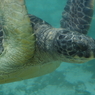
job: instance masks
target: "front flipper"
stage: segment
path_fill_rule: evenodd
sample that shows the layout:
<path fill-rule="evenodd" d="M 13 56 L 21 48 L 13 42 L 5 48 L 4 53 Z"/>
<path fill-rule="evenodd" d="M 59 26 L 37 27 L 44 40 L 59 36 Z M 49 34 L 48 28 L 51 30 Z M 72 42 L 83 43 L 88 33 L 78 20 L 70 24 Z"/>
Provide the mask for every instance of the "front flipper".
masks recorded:
<path fill-rule="evenodd" d="M 21 80 L 27 78 L 28 78 L 29 72 L 27 75 L 25 70 L 25 73 L 24 71 L 26 68 L 28 72 L 28 66 L 30 69 L 30 65 L 32 66 L 33 63 L 31 62 L 34 55 L 35 49 L 35 37 L 33 33 L 33 30 L 30 24 L 30 18 L 28 16 L 27 9 L 26 9 L 24 0 L 0 0 L 0 78 L 0 83 L 4 83 L 16 81 Z M 24 72 L 24 75 L 21 74 Z M 1 46 L 2 44 L 4 45 L 2 46 Z M 3 53 L 2 51 L 3 49 Z M 3 42 L 2 41 L 3 39 Z"/>
<path fill-rule="evenodd" d="M 64 9 L 65 10 L 62 14 L 62 20 L 60 21 L 61 27 L 61 28 L 65 28 L 69 30 L 75 31 L 85 34 L 87 34 L 88 29 L 89 29 L 92 18 L 93 12 L 94 0 L 68 0 L 67 4 Z"/>

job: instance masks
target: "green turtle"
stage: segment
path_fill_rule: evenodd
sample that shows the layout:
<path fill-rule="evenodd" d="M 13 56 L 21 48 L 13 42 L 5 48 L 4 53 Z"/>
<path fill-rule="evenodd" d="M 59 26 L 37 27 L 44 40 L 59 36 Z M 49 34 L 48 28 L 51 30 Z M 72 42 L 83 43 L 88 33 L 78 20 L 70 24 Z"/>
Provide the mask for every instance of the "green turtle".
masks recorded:
<path fill-rule="evenodd" d="M 93 14 L 93 10 L 94 0 L 68 0 L 66 5 L 62 14 L 62 20 L 60 21 L 61 27 L 59 28 L 55 28 L 53 27 L 48 23 L 37 17 L 33 15 L 28 14 L 25 5 L 25 1 L 23 0 L 0 0 L 0 83 L 7 83 L 31 78 L 40 76 L 51 72 L 55 70 L 61 63 L 61 62 L 78 63 L 82 63 L 86 62 L 95 58 L 95 40 L 91 38 L 86 35 L 90 25 Z"/>

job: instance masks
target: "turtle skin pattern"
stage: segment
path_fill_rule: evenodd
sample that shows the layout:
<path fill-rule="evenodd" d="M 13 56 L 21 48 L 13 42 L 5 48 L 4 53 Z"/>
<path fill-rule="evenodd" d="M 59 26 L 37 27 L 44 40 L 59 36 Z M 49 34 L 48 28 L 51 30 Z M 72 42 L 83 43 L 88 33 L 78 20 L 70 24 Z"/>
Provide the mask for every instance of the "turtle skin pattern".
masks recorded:
<path fill-rule="evenodd" d="M 59 57 L 60 55 L 60 60 L 67 62 L 74 63 L 83 63 L 88 61 L 89 60 L 93 59 L 95 56 L 95 40 L 90 37 L 87 36 L 81 33 L 73 31 L 69 31 L 68 29 L 58 28 L 60 29 L 54 28 L 46 22 L 45 22 L 39 18 L 33 15 L 30 15 L 31 25 L 35 27 L 32 28 L 35 30 L 35 34 L 37 39 L 36 38 L 37 42 L 37 48 L 38 46 L 40 51 L 49 52 L 52 54 L 53 53 L 58 55 Z M 35 24 L 34 26 L 34 22 L 36 22 Z"/>
<path fill-rule="evenodd" d="M 67 3 L 67 4 L 64 9 L 64 12 L 62 14 L 62 18 L 60 22 L 61 26 L 61 28 L 54 28 L 46 22 L 37 17 L 33 15 L 30 15 L 31 24 L 32 24 L 35 31 L 36 38 L 37 38 L 37 44 L 40 49 L 40 50 L 45 51 L 52 52 L 57 54 L 58 52 L 58 56 L 62 56 L 59 58 L 63 58 L 61 60 L 68 62 L 79 63 L 83 63 L 94 58 L 95 56 L 95 40 L 90 37 L 86 36 L 88 29 L 89 29 L 93 14 L 94 0 L 68 0 Z M 40 31 L 38 32 L 36 32 L 36 31 Z"/>
<path fill-rule="evenodd" d="M 65 8 L 65 12 L 62 17 L 61 24 L 61 28 L 55 28 L 53 27 L 48 23 L 37 17 L 33 15 L 28 15 L 24 0 L 0 0 L 0 51 L 0 83 L 5 83 L 27 79 L 40 76 L 51 72 L 55 70 L 61 63 L 62 62 L 79 63 L 83 63 L 93 59 L 95 59 L 95 40 L 85 35 L 87 32 L 89 28 L 91 21 L 93 13 L 93 1 L 95 0 L 68 0 L 67 4 Z M 80 14 L 83 14 L 83 17 L 80 18 Z M 85 17 L 89 17 L 90 18 L 85 18 Z M 74 27 L 73 23 L 74 24 L 76 25 Z"/>
<path fill-rule="evenodd" d="M 67 4 L 64 9 L 64 12 L 62 14 L 62 18 L 60 22 L 62 28 L 65 28 L 71 31 L 75 31 L 85 34 L 87 34 L 88 30 L 89 29 L 93 14 L 93 10 L 95 10 L 93 8 L 94 4 L 94 0 L 68 0 L 67 3 Z"/>

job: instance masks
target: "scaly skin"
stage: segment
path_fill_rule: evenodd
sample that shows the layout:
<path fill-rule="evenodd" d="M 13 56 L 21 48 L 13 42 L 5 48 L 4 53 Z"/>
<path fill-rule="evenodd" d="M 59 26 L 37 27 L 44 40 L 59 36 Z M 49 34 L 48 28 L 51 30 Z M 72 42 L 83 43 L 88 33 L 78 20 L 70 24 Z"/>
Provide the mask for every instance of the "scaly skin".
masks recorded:
<path fill-rule="evenodd" d="M 49 73 L 53 71 L 59 66 L 62 61 L 66 62 L 75 63 L 83 63 L 93 59 L 95 59 L 95 40 L 85 35 L 87 32 L 80 31 L 76 31 L 76 27 L 72 26 L 74 28 L 70 30 L 70 28 L 66 26 L 65 28 L 64 25 L 65 23 L 64 16 L 61 25 L 62 28 L 54 28 L 50 25 L 44 21 L 32 15 L 27 15 L 27 11 L 24 4 L 24 0 L 0 0 L 0 24 L 3 29 L 4 33 L 4 40 L 3 44 L 4 50 L 5 51 L 1 52 L 0 61 L 0 83 L 4 83 L 22 80 L 39 76 Z M 71 2 L 66 3 L 68 7 L 69 3 L 71 8 L 73 6 L 72 4 L 78 4 L 80 3 L 84 5 L 85 5 L 86 2 L 86 6 L 81 7 L 81 10 L 84 9 L 90 10 L 88 9 L 91 8 L 90 14 L 86 11 L 82 11 L 83 14 L 84 12 L 84 16 L 86 15 L 90 15 L 90 20 L 86 19 L 84 20 L 86 21 L 90 24 L 92 17 L 93 7 L 92 9 L 92 4 L 94 0 L 68 0 Z M 67 11 L 66 9 L 67 16 L 71 16 L 71 14 L 68 15 L 68 9 Z M 34 31 L 32 31 L 32 29 L 30 25 L 31 22 Z M 77 29 L 81 30 L 81 26 Z M 88 29 L 88 27 L 84 27 L 84 29 Z M 79 27 L 80 26 L 82 24 L 78 23 Z M 2 32 L 0 28 L 0 30 L 0 35 Z M 69 10 L 72 13 L 74 11 Z M 85 26 L 85 23 L 83 23 L 83 26 Z M 74 7 L 77 8 L 77 6 Z M 70 18 L 71 17 L 67 18 L 70 19 Z M 77 18 L 74 19 L 77 20 Z M 74 21 L 73 19 L 72 22 Z"/>
<path fill-rule="evenodd" d="M 27 12 L 24 2 L 24 0 L 0 0 L 0 24 L 1 24 L 5 35 L 4 36 L 4 40 L 3 44 L 4 50 L 0 56 L 0 79 L 6 79 L 10 76 L 8 75 L 11 71 L 12 72 L 18 71 L 19 68 L 23 68 L 24 65 L 29 63 L 30 59 L 32 59 L 33 55 L 34 55 L 35 47 L 35 40 L 34 36 L 32 32 L 32 27 L 30 25 L 30 20 L 27 14 Z M 1 84 L 2 82 L 3 81 L 0 81 Z M 10 77 L 11 79 L 11 74 Z M 4 82 L 8 82 L 6 81 L 5 81 Z"/>
<path fill-rule="evenodd" d="M 62 18 L 60 22 L 61 26 L 61 28 L 65 28 L 71 31 L 76 31 L 80 33 L 87 34 L 89 27 L 90 29 L 90 24 L 92 19 L 94 8 L 93 9 L 94 5 L 94 0 L 68 0 L 66 5 L 62 14 Z"/>
<path fill-rule="evenodd" d="M 3 44 L 4 50 L 1 54 L 0 57 L 0 84 L 5 83 L 6 83 L 23 80 L 23 79 L 27 79 L 43 75 L 51 72 L 55 70 L 61 63 L 61 62 L 56 60 L 51 57 L 54 57 L 46 52 L 39 52 L 39 48 L 38 50 L 35 44 L 35 40 L 36 41 L 30 24 L 30 20 L 27 14 L 27 11 L 24 2 L 24 0 L 0 0 L 0 25 L 2 26 L 4 34 L 4 40 Z M 1 29 L 0 31 L 2 32 Z M 35 51 L 35 55 L 34 53 Z"/>

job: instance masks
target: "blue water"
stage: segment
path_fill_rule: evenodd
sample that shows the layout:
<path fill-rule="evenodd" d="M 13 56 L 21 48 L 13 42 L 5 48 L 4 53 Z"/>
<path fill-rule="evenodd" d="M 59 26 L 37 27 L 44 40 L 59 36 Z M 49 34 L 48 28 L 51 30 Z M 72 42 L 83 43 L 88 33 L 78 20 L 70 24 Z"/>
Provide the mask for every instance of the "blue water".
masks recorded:
<path fill-rule="evenodd" d="M 81 64 L 75 64 L 65 63 L 63 62 L 60 67 L 53 72 L 49 74 L 36 78 L 25 80 L 22 81 L 5 84 L 0 85 L 0 95 L 95 95 L 95 60 L 94 60 L 87 63 Z M 53 26 L 55 27 L 59 27 L 60 25 L 61 14 L 65 5 L 67 0 L 26 0 L 27 7 L 30 14 L 33 14 L 39 17 L 48 22 Z M 95 38 L 95 20 L 93 16 L 93 19 L 90 30 L 89 31 L 89 35 Z"/>

